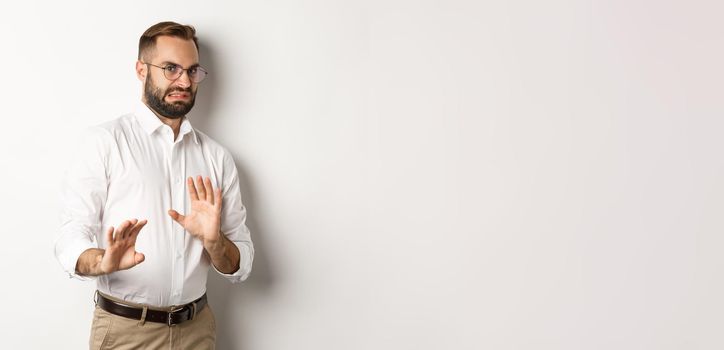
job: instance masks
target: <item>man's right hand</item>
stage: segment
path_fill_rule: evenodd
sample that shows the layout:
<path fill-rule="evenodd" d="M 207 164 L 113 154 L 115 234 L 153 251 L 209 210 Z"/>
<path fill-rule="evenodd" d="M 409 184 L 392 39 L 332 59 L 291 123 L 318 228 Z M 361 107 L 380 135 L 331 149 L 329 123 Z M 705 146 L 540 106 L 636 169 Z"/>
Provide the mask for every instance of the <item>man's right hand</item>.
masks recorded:
<path fill-rule="evenodd" d="M 107 245 L 105 252 L 99 262 L 99 268 L 102 274 L 106 274 L 117 271 L 128 269 L 144 261 L 144 255 L 135 251 L 135 247 L 136 239 L 142 228 L 147 222 L 147 220 L 138 221 L 137 219 L 131 219 L 123 222 L 114 232 L 114 228 L 110 227 L 106 233 Z"/>
<path fill-rule="evenodd" d="M 139 221 L 136 219 L 125 221 L 119 225 L 117 229 L 110 227 L 106 233 L 106 250 L 94 248 L 89 249 L 82 253 L 78 260 L 76 267 L 76 271 L 81 275 L 92 276 L 107 274 L 117 271 L 129 269 L 144 261 L 145 257 L 143 254 L 135 251 L 136 238 L 148 220 Z"/>

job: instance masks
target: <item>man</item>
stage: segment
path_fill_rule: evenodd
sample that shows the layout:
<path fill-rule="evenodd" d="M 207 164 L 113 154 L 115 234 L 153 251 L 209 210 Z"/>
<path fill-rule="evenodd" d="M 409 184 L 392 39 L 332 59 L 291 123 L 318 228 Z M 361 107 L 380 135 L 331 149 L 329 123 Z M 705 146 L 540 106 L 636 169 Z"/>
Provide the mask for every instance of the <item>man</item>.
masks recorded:
<path fill-rule="evenodd" d="M 238 173 L 229 152 L 206 135 L 193 128 L 185 116 L 193 107 L 198 86 L 208 73 L 200 66 L 197 40 L 194 27 L 168 22 L 161 22 L 149 28 L 140 38 L 136 75 L 143 84 L 143 97 L 134 112 L 88 130 L 83 139 L 80 151 L 66 173 L 62 194 L 63 204 L 61 232 L 55 246 L 56 257 L 71 277 L 97 281 L 96 305 L 91 332 L 90 347 L 94 349 L 212 349 L 215 345 L 215 321 L 205 295 L 209 265 L 232 282 L 242 282 L 251 272 L 254 250 L 249 231 L 245 225 L 246 211 L 241 201 Z"/>

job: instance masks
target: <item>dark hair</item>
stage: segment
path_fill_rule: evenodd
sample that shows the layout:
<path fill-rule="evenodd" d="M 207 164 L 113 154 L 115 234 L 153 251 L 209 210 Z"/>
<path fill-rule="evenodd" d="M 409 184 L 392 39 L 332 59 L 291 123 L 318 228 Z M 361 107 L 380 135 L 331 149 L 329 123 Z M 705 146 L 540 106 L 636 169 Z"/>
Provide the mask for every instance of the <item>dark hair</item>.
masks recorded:
<path fill-rule="evenodd" d="M 141 36 L 139 41 L 138 58 L 139 60 L 150 51 L 155 49 L 157 36 L 170 36 L 193 41 L 198 51 L 198 45 L 195 28 L 189 25 L 182 25 L 174 22 L 166 21 L 155 24 L 147 29 Z"/>

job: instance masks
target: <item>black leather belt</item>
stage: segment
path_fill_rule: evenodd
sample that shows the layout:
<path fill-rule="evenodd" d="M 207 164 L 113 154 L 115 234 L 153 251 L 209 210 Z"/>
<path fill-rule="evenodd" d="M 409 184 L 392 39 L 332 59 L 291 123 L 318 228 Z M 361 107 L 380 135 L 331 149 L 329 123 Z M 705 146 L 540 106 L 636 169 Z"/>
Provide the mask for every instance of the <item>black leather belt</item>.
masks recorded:
<path fill-rule="evenodd" d="M 202 297 L 190 303 L 176 307 L 170 312 L 154 310 L 147 308 L 145 318 L 146 321 L 161 323 L 171 326 L 177 324 L 193 319 L 195 315 L 203 309 L 207 303 L 207 297 L 205 293 Z M 121 304 L 109 299 L 98 293 L 96 305 L 107 312 L 124 317 L 139 320 L 142 318 L 144 308 L 135 307 Z"/>

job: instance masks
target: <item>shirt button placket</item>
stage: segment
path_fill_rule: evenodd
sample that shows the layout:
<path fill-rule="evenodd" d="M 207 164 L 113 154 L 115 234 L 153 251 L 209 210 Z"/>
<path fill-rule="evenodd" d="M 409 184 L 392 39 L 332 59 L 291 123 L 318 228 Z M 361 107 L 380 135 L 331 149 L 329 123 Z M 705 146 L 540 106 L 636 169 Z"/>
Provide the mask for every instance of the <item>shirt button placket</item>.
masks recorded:
<path fill-rule="evenodd" d="M 177 210 L 184 213 L 184 215 L 188 214 L 188 210 L 185 206 L 185 182 L 183 181 L 185 174 L 184 170 L 183 141 L 175 143 L 172 147 L 172 157 L 171 161 L 174 180 L 172 198 L 174 208 L 178 208 Z M 174 280 L 172 294 L 172 299 L 175 304 L 179 303 L 183 287 L 184 265 L 183 259 L 185 235 L 184 229 L 179 225 L 174 225 L 172 241 L 175 253 L 172 255 L 173 259 L 173 278 Z"/>

